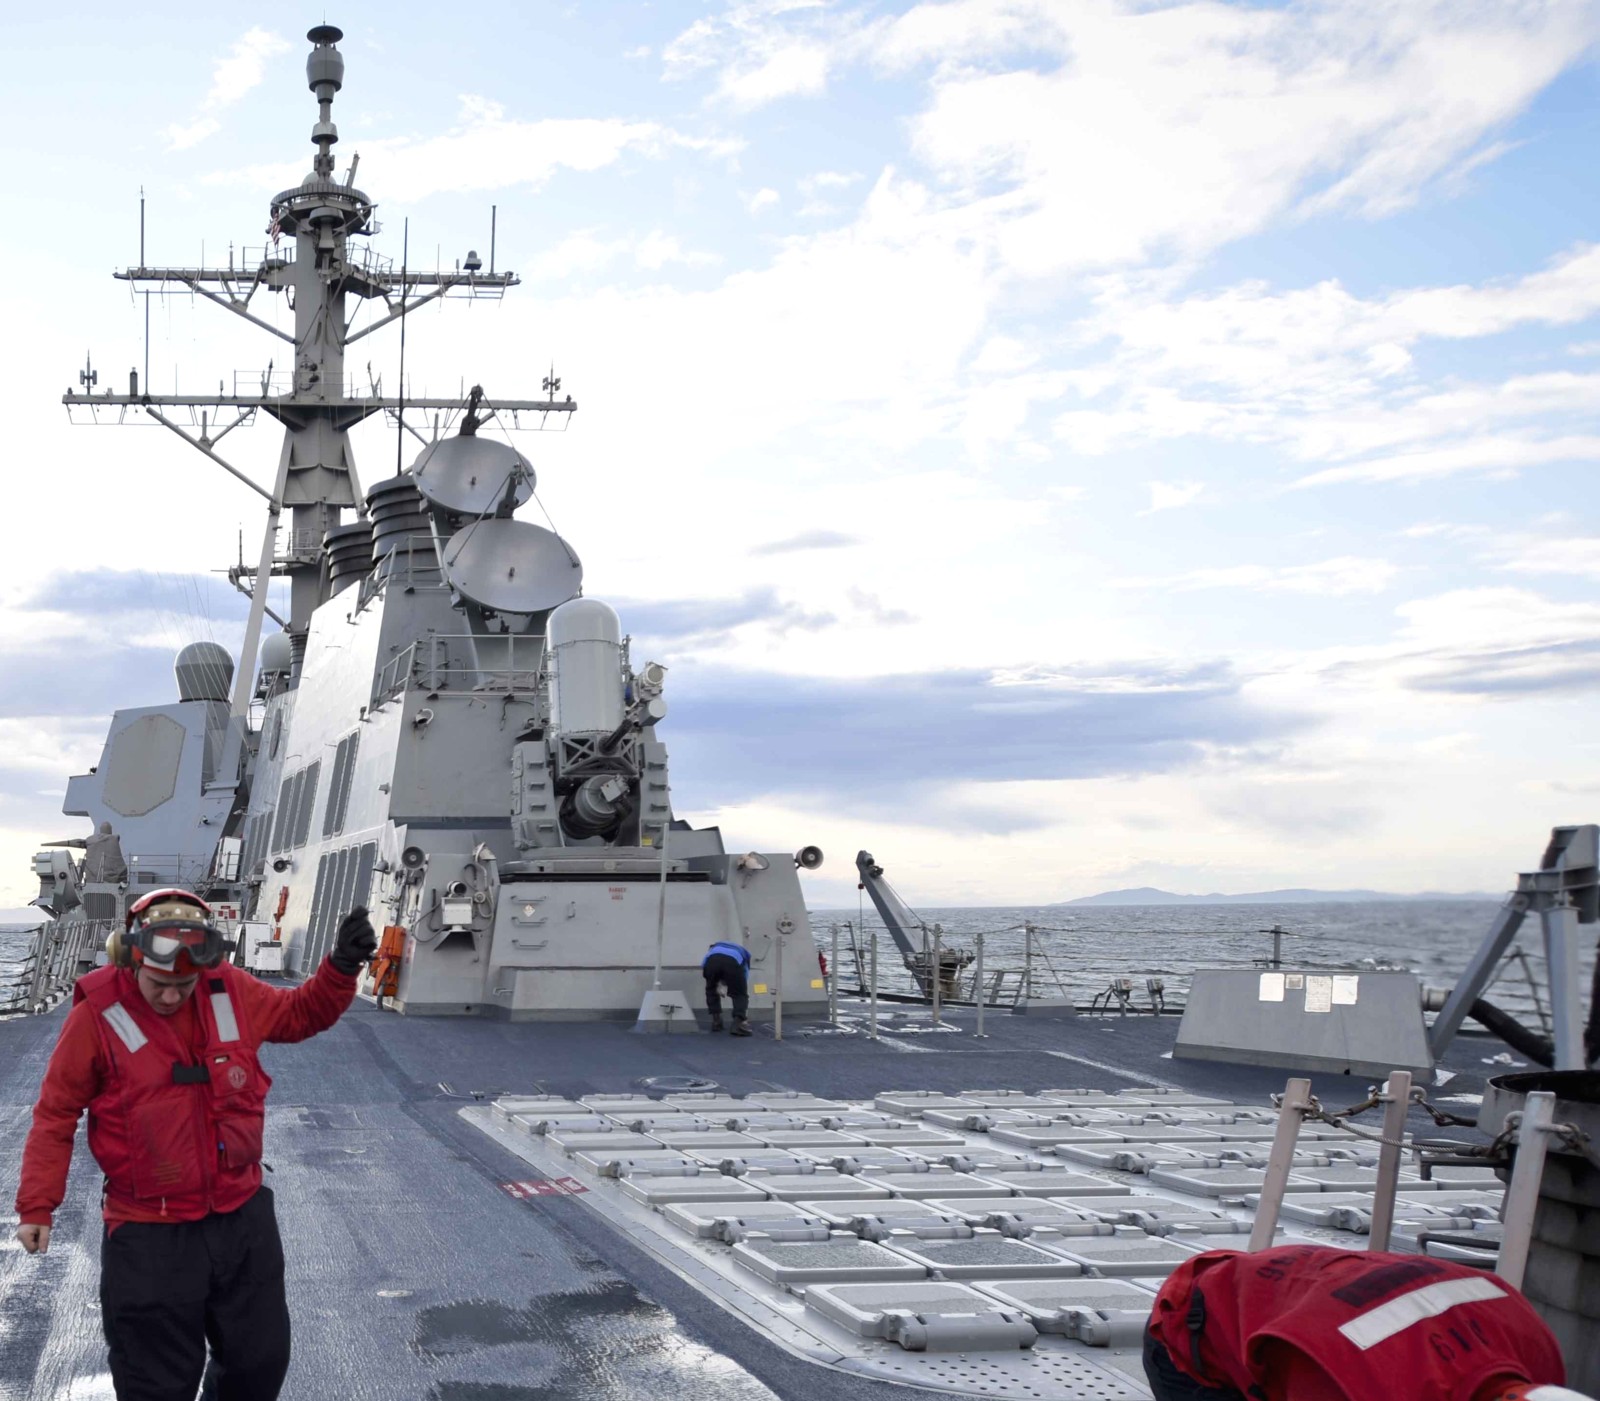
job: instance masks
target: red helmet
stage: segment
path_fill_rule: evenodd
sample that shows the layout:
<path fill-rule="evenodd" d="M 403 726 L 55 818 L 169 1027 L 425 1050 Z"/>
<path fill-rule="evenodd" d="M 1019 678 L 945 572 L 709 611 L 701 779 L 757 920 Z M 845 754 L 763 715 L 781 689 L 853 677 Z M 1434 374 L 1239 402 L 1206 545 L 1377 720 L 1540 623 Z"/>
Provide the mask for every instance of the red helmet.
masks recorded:
<path fill-rule="evenodd" d="M 122 944 L 127 955 L 120 961 L 171 976 L 187 977 L 218 964 L 232 945 L 211 922 L 211 907 L 195 893 L 179 888 L 165 888 L 145 894 L 128 907 Z"/>

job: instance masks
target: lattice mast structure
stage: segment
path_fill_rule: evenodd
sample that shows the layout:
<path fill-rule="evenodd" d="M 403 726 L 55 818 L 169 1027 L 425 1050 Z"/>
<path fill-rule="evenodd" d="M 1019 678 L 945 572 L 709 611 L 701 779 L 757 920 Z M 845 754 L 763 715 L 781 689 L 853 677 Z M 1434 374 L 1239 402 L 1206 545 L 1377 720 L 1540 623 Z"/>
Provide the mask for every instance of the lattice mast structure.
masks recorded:
<path fill-rule="evenodd" d="M 199 295 L 293 346 L 292 373 L 285 385 L 263 374 L 258 392 L 236 392 L 151 394 L 132 372 L 127 394 L 98 391 L 92 366 L 79 375 L 81 392 L 68 390 L 62 402 L 99 422 L 108 412 L 143 411 L 265 499 L 268 511 L 257 567 L 240 569 L 251 604 L 231 697 L 231 721 L 212 789 L 235 789 L 271 575 L 287 576 L 290 586 L 289 616 L 278 620 L 292 641 L 295 684 L 313 611 L 331 595 L 321 547 L 345 510 L 365 511 L 348 431 L 381 411 L 424 443 L 428 441 L 403 417 L 406 409 L 454 414 L 463 405 L 456 399 L 398 396 L 352 393 L 344 366 L 350 345 L 397 322 L 430 301 L 450 295 L 497 299 L 520 280 L 511 272 L 485 271 L 474 252 L 457 269 L 415 272 L 374 256 L 364 240 L 379 231 L 374 204 L 354 183 L 359 155 L 342 181 L 335 179 L 333 147 L 339 139 L 331 108 L 345 75 L 338 28 L 324 23 L 308 31 L 307 80 L 320 109 L 310 137 L 316 149 L 312 170 L 301 184 L 272 198 L 268 244 L 255 267 L 153 267 L 145 264 L 141 235 L 140 264 L 114 275 L 135 285 Z M 283 424 L 284 435 L 273 487 L 263 487 L 217 452 L 220 439 L 262 411 Z M 550 415 L 568 415 L 577 408 L 570 395 L 558 401 L 559 381 L 553 375 L 544 382 L 545 399 L 495 400 L 486 412 L 516 426 L 544 426 Z M 291 296 L 295 329 L 286 332 L 250 309 L 262 289 Z M 357 330 L 352 324 L 362 302 L 381 301 L 382 315 Z"/>

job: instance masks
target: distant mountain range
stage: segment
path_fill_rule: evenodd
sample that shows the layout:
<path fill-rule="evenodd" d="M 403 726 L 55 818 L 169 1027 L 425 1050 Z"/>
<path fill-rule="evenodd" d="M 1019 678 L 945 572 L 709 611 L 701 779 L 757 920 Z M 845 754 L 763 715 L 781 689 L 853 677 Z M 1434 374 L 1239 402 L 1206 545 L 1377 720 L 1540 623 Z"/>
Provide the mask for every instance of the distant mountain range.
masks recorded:
<path fill-rule="evenodd" d="M 1105 892 L 1059 903 L 1058 907 L 1071 906 L 1108 906 L 1319 903 L 1396 901 L 1497 901 L 1501 896 L 1482 892 L 1470 893 L 1427 892 L 1412 894 L 1399 894 L 1359 889 L 1340 890 L 1290 889 L 1234 894 L 1180 894 L 1150 887 L 1142 887 Z"/>

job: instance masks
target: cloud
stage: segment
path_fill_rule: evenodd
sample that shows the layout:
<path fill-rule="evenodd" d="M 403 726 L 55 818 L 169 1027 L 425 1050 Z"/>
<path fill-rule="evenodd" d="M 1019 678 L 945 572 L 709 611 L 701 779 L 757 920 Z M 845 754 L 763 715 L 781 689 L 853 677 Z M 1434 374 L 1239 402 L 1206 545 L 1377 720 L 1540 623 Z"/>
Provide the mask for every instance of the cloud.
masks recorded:
<path fill-rule="evenodd" d="M 580 229 L 571 233 L 520 270 L 521 277 L 531 281 L 563 281 L 601 271 L 629 258 L 634 265 L 649 272 L 658 272 L 670 266 L 707 267 L 720 262 L 720 255 L 700 250 L 686 249 L 677 237 L 659 229 L 607 239 L 596 229 Z"/>
<path fill-rule="evenodd" d="M 4 626 L 0 628 L 0 716 L 23 717 L 58 715 L 107 717 L 117 707 L 160 703 L 177 698 L 172 669 L 177 651 L 192 641 L 216 641 L 237 655 L 249 602 L 216 575 L 98 569 L 59 572 L 18 590 L 4 600 Z M 76 656 L 72 686 L 61 686 L 61 651 L 71 645 Z"/>
<path fill-rule="evenodd" d="M 1405 528 L 1400 533 L 1403 537 L 1420 539 L 1433 538 L 1455 539 L 1460 540 L 1476 538 L 1490 533 L 1489 528 L 1484 526 L 1445 522 L 1426 522 Z"/>
<path fill-rule="evenodd" d="M 439 193 L 476 192 L 519 187 L 538 191 L 561 171 L 589 173 L 615 165 L 631 154 L 657 160 L 684 149 L 715 158 L 730 158 L 742 144 L 735 138 L 694 136 L 654 121 L 602 118 L 520 120 L 507 115 L 505 105 L 480 95 L 461 95 L 458 119 L 451 129 L 439 136 L 371 138 L 362 142 L 362 184 L 383 191 L 391 201 L 417 201 Z M 216 172 L 206 177 L 208 183 L 272 189 L 297 184 L 305 175 L 300 163 L 282 163 Z"/>
<path fill-rule="evenodd" d="M 208 629 L 215 617 L 244 617 L 248 602 L 224 581 L 211 574 L 97 568 L 86 570 L 57 571 L 43 580 L 33 581 L 10 602 L 10 607 L 26 611 L 63 610 L 95 616 L 147 613 L 167 616 L 175 625 L 188 618 L 196 629 Z"/>
<path fill-rule="evenodd" d="M 1485 556 L 1498 571 L 1521 574 L 1558 575 L 1600 581 L 1600 537 L 1519 535 L 1490 544 Z"/>
<path fill-rule="evenodd" d="M 832 530 L 818 529 L 803 532 L 796 535 L 754 546 L 748 552 L 753 555 L 769 555 L 816 550 L 846 548 L 860 543 L 859 537 Z"/>
<path fill-rule="evenodd" d="M 722 15 L 702 18 L 683 31 L 662 50 L 663 72 L 668 81 L 687 79 L 711 69 L 719 70 L 712 99 L 746 111 L 788 97 L 817 96 L 824 92 L 835 57 L 830 36 L 786 29 L 785 22 L 795 16 L 832 18 L 819 0 L 762 0 L 730 7 Z M 830 22 L 827 28 L 837 34 L 837 27 Z"/>
<path fill-rule="evenodd" d="M 1279 220 L 1342 211 L 1377 218 L 1416 200 L 1431 182 L 1484 155 L 1482 144 L 1584 51 L 1595 35 L 1596 16 L 1587 5 L 1525 3 L 1467 12 L 1449 0 L 1416 0 L 1403 7 L 1312 3 L 1284 9 L 1206 4 L 1125 4 L 1096 0 L 1067 6 L 1047 0 L 981 0 L 958 6 L 917 5 L 900 20 L 857 36 L 841 25 L 839 52 L 864 51 L 890 67 L 933 65 L 929 104 L 913 123 L 914 148 L 945 187 L 1004 211 L 997 248 L 1006 265 L 1026 273 L 1190 259 Z M 1035 60 L 1025 66 L 997 61 L 1025 45 Z M 1082 141 L 1086 131 L 1115 132 L 1115 140 Z M 1473 82 L 1460 81 L 1461 64 L 1472 64 Z M 965 22 L 937 24 L 948 9 Z"/>
<path fill-rule="evenodd" d="M 860 182 L 864 177 L 858 172 L 844 172 L 823 170 L 802 178 L 797 182 L 799 190 L 808 197 L 814 196 L 823 191 L 844 189 Z"/>
<path fill-rule="evenodd" d="M 1533 466 L 1595 459 L 1600 443 L 1593 430 L 1600 403 L 1600 375 L 1583 366 L 1475 379 L 1462 376 L 1429 384 L 1417 373 L 1412 352 L 1444 343 L 1486 339 L 1526 328 L 1553 327 L 1600 313 L 1600 247 L 1579 244 L 1523 277 L 1489 280 L 1477 286 L 1413 287 L 1370 298 L 1356 297 L 1335 280 L 1280 292 L 1256 281 L 1184 296 L 1162 279 L 1121 276 L 1101 279 L 1074 339 L 1097 360 L 1067 376 L 1078 400 L 1054 416 L 1054 436 L 1080 455 L 1100 455 L 1174 439 L 1271 446 L 1299 470 L 1294 486 L 1429 480 L 1469 473 L 1510 474 Z"/>
<path fill-rule="evenodd" d="M 992 221 L 985 234 L 1004 266 L 1023 274 L 1136 264 L 1158 257 L 1191 258 L 1274 222 L 1343 210 L 1376 218 L 1416 200 L 1434 181 L 1454 178 L 1504 151 L 1496 133 L 1595 39 L 1597 21 L 1589 5 L 1528 1 L 1466 12 L 1451 0 L 1416 0 L 1401 8 L 1314 2 L 1287 9 L 1206 4 L 1139 4 L 1108 0 L 947 0 L 914 5 L 897 17 L 876 17 L 865 7 L 766 0 L 732 5 L 695 21 L 663 50 L 668 79 L 710 81 L 709 100 L 743 108 L 822 95 L 842 69 L 859 65 L 893 77 L 925 73 L 927 101 L 911 122 L 913 149 L 955 209 L 982 210 Z M 1115 132 L 1116 140 L 1083 140 L 1088 131 Z"/>
<path fill-rule="evenodd" d="M 212 82 L 196 117 L 188 123 L 173 124 L 167 128 L 169 149 L 180 150 L 191 148 L 221 129 L 220 123 L 211 114 L 233 105 L 263 81 L 268 60 L 289 51 L 290 45 L 278 36 L 259 27 L 253 27 L 234 43 L 226 55 L 214 61 Z"/>
<path fill-rule="evenodd" d="M 743 197 L 748 212 L 753 215 L 758 215 L 770 208 L 776 207 L 781 201 L 781 196 L 777 190 L 770 188 L 761 188 L 753 193 Z"/>
<path fill-rule="evenodd" d="M 595 229 L 581 229 L 570 233 L 558 243 L 537 255 L 520 273 L 528 281 L 545 281 L 568 278 L 601 270 L 632 250 L 633 244 L 629 238 L 606 239 Z"/>
<path fill-rule="evenodd" d="M 108 645 L 89 662 L 74 668 L 72 685 L 62 686 L 61 654 L 54 650 L 24 651 L 6 649 L 0 668 L 0 716 L 9 719 L 44 717 L 108 718 L 115 708 L 177 700 L 172 667 L 174 652 L 162 648 Z M 66 769 L 59 770 L 58 782 L 64 790 Z"/>
<path fill-rule="evenodd" d="M 1600 689 L 1600 638 L 1580 641 L 1479 648 L 1458 658 L 1435 658 L 1430 666 L 1411 678 L 1409 685 L 1413 690 L 1482 697 L 1512 697 L 1538 694 L 1587 693 Z"/>
<path fill-rule="evenodd" d="M 1279 566 L 1248 564 L 1200 568 L 1166 576 L 1130 577 L 1115 581 L 1118 587 L 1180 592 L 1235 588 L 1332 596 L 1380 593 L 1390 587 L 1400 571 L 1393 563 L 1377 559 L 1343 556 L 1305 565 Z"/>
<path fill-rule="evenodd" d="M 799 605 L 780 598 L 773 588 L 756 588 L 735 599 L 698 599 L 667 601 L 641 600 L 618 600 L 617 605 L 634 636 L 656 643 L 672 642 L 679 648 L 712 649 L 729 644 L 737 630 L 758 625 L 770 635 L 781 636 L 793 629 L 812 631 L 830 626 L 837 620 L 831 612 L 808 612 Z"/>
<path fill-rule="evenodd" d="M 186 150 L 198 144 L 221 129 L 221 124 L 213 117 L 200 117 L 187 124 L 172 124 L 167 128 L 168 148 L 172 150 Z"/>
<path fill-rule="evenodd" d="M 1047 668 L 1025 682 L 977 670 L 852 679 L 770 675 L 700 668 L 682 673 L 674 688 L 669 744 L 674 756 L 674 790 L 693 808 L 702 793 L 727 803 L 771 793 L 824 793 L 854 804 L 862 793 L 927 793 L 945 784 L 1029 781 L 1175 771 L 1199 762 L 1215 746 L 1245 745 L 1294 734 L 1308 723 L 1302 715 L 1268 710 L 1240 697 L 1238 681 L 1223 664 L 1176 669 L 1169 663 L 1133 663 L 1095 668 Z"/>
<path fill-rule="evenodd" d="M 1292 485 L 1302 488 L 1354 482 L 1421 481 L 1468 471 L 1510 474 L 1523 467 L 1566 462 L 1591 462 L 1600 459 L 1600 436 L 1577 434 L 1547 438 L 1489 435 L 1466 441 L 1365 460 L 1345 466 L 1328 468 L 1299 478 Z"/>
<path fill-rule="evenodd" d="M 685 250 L 678 239 L 659 230 L 653 230 L 635 242 L 633 250 L 637 266 L 656 272 L 669 264 L 697 267 L 716 265 L 721 256 L 703 251 Z"/>
<path fill-rule="evenodd" d="M 877 595 L 866 590 L 853 586 L 846 590 L 846 595 L 851 604 L 873 624 L 879 626 L 894 626 L 907 625 L 917 621 L 916 615 L 904 610 L 887 607 Z"/>
<path fill-rule="evenodd" d="M 1600 689 L 1600 603 L 1554 601 L 1529 589 L 1480 585 L 1404 602 L 1394 610 L 1400 627 L 1393 640 L 1381 646 L 1330 650 L 1322 656 L 1310 654 L 1299 661 L 1315 687 L 1355 687 L 1376 694 L 1385 708 L 1393 708 L 1393 697 L 1408 691 L 1478 700 L 1585 694 Z"/>
<path fill-rule="evenodd" d="M 1196 482 L 1166 483 L 1158 481 L 1147 482 L 1150 494 L 1150 507 L 1140 514 L 1149 514 L 1164 510 L 1180 508 L 1194 502 L 1204 492 L 1204 484 Z"/>

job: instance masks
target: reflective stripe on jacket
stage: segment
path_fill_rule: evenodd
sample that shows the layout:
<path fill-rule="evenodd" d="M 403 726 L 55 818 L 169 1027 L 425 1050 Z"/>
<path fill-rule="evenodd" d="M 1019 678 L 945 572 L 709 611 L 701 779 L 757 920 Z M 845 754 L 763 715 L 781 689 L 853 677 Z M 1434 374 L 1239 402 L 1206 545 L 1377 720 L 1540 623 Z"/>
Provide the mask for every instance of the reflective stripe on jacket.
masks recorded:
<path fill-rule="evenodd" d="M 1353 1401 L 1404 1396 L 1407 1401 L 1461 1401 L 1497 1375 L 1516 1375 L 1541 1384 L 1564 1381 L 1563 1363 L 1553 1335 L 1516 1288 L 1481 1270 L 1431 1257 L 1345 1250 L 1316 1246 L 1287 1246 L 1255 1252 L 1213 1251 L 1191 1258 L 1171 1275 L 1158 1296 L 1150 1327 L 1182 1372 L 1210 1386 L 1225 1384 L 1271 1401 L 1285 1395 L 1268 1363 L 1274 1344 L 1285 1344 L 1309 1359 Z"/>
<path fill-rule="evenodd" d="M 77 982 L 73 999 L 92 1005 L 104 1061 L 110 1070 L 102 1089 L 88 1107 L 88 1143 L 106 1178 L 108 1195 L 186 1219 L 210 1209 L 220 1183 L 231 1200 L 259 1186 L 265 1099 L 271 1080 L 260 1066 L 244 997 L 237 995 L 237 980 L 249 977 L 225 963 L 201 974 L 191 1002 L 199 1030 L 196 1046 L 182 1043 L 170 1021 L 154 1011 L 144 999 L 130 970 L 108 967 L 86 975 Z"/>

